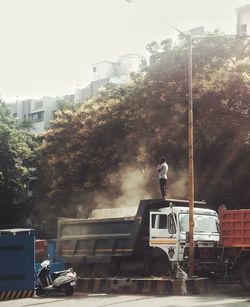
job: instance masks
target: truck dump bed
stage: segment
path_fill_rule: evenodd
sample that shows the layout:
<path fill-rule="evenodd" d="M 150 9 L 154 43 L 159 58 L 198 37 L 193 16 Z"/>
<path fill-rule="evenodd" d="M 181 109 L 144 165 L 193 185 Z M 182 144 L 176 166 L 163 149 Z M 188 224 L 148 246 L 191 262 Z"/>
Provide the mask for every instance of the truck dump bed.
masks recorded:
<path fill-rule="evenodd" d="M 98 257 L 104 261 L 105 261 L 112 256 L 120 256 L 139 255 L 143 253 L 143 249 L 145 245 L 145 241 L 148 241 L 149 233 L 149 211 L 152 209 L 158 209 L 169 206 L 171 201 L 174 205 L 183 205 L 187 201 L 151 199 L 149 200 L 141 200 L 136 213 L 134 216 L 130 216 L 118 218 L 100 218 L 80 219 L 58 218 L 57 252 L 58 256 L 64 257 L 65 261 L 70 263 L 79 262 L 91 262 L 91 259 Z"/>
<path fill-rule="evenodd" d="M 223 204 L 219 209 L 220 228 L 221 244 L 225 247 L 250 247 L 250 209 L 231 210 L 227 210 Z"/>

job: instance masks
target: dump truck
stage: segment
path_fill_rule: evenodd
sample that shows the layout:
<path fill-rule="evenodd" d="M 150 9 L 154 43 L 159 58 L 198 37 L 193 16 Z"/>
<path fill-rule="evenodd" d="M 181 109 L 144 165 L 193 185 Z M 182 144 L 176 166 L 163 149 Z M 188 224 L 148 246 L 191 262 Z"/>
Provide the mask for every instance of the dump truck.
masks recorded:
<path fill-rule="evenodd" d="M 130 213 L 125 216 L 112 216 L 112 209 L 107 209 L 106 216 L 98 216 L 98 211 L 87 219 L 59 218 L 58 223 L 57 252 L 58 256 L 63 257 L 66 263 L 75 267 L 81 276 L 101 277 L 106 276 L 171 276 L 178 266 L 188 271 L 189 245 L 188 241 L 189 219 L 189 212 L 188 201 L 170 199 L 166 200 L 158 199 L 141 200 L 134 213 Z M 217 213 L 213 210 L 204 208 L 204 202 L 195 202 L 194 215 L 195 226 L 194 231 L 194 272 L 200 275 L 205 275 L 212 271 L 216 271 L 221 264 L 223 251 L 222 247 L 220 247 L 219 222 Z M 125 208 L 125 213 L 130 211 L 130 208 Z M 119 207 L 118 212 L 122 213 L 123 209 Z"/>
<path fill-rule="evenodd" d="M 221 205 L 219 208 L 220 232 L 220 242 L 224 249 L 224 261 L 227 265 L 226 271 L 224 275 L 224 279 L 231 280 L 240 281 L 241 286 L 245 289 L 250 290 L 250 209 L 227 210 L 225 205 Z"/>

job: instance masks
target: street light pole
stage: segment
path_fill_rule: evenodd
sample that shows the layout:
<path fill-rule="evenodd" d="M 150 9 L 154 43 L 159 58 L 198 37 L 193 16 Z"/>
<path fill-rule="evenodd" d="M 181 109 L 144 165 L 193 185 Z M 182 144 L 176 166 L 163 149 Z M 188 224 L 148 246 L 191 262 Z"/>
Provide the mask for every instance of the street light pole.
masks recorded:
<path fill-rule="evenodd" d="M 189 158 L 189 187 L 188 191 L 189 199 L 189 275 L 193 277 L 194 269 L 194 240 L 193 236 L 194 224 L 194 171 L 193 145 L 193 107 L 192 74 L 192 35 L 188 36 L 189 50 L 188 71 L 189 77 L 189 92 L 188 115 L 188 136 Z"/>

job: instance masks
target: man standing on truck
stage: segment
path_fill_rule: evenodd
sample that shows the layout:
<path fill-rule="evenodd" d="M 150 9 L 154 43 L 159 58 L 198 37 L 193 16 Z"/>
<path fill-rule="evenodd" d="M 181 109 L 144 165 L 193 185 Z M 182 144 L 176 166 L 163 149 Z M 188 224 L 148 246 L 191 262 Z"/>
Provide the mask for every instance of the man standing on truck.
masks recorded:
<path fill-rule="evenodd" d="M 166 199 L 167 195 L 167 180 L 168 164 L 166 162 L 166 158 L 164 157 L 162 157 L 160 161 L 160 163 L 157 167 L 157 170 L 159 174 L 159 178 L 160 188 L 162 196 L 162 198 Z"/>

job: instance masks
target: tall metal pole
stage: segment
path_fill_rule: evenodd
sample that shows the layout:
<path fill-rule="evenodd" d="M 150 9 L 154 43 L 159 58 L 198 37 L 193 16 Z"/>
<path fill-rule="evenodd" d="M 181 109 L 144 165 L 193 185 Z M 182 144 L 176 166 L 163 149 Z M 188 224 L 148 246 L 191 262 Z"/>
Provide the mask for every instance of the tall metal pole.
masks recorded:
<path fill-rule="evenodd" d="M 194 272 L 194 240 L 193 236 L 194 222 L 194 213 L 193 215 L 194 207 L 194 174 L 193 151 L 193 108 L 192 85 L 192 36 L 191 33 L 188 40 L 189 44 L 189 69 L 188 67 L 189 73 L 189 95 L 188 114 L 189 112 L 188 121 L 188 132 L 189 154 L 189 208 L 189 264 L 190 268 L 189 271 L 189 275 L 192 276 Z"/>

